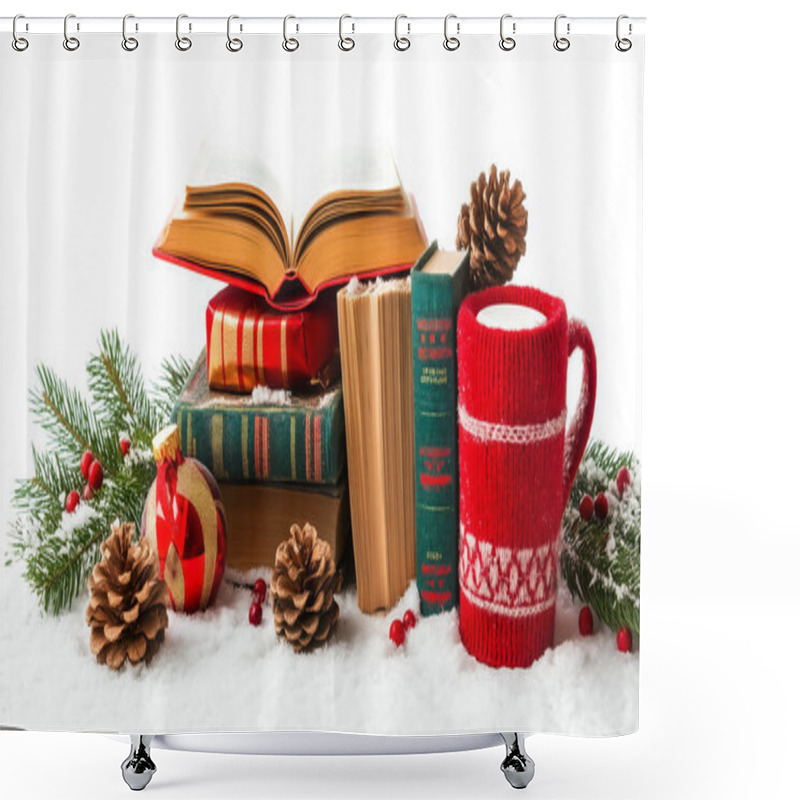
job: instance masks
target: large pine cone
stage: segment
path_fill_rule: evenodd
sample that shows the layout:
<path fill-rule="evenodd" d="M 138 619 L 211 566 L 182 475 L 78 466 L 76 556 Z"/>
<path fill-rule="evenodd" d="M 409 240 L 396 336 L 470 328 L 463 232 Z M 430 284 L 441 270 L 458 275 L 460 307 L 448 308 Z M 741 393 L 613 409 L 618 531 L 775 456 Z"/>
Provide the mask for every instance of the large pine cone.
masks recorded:
<path fill-rule="evenodd" d="M 335 628 L 339 615 L 339 608 L 333 594 L 341 590 L 342 580 L 341 573 L 337 571 L 330 545 L 319 537 L 314 526 L 307 522 L 302 529 L 297 523 L 291 526 L 290 537 L 279 545 L 270 583 L 270 589 L 275 631 L 292 645 L 296 652 L 312 649 L 324 643 Z"/>
<path fill-rule="evenodd" d="M 127 659 L 133 665 L 143 660 L 149 662 L 164 639 L 164 631 L 168 625 L 167 606 L 170 601 L 166 583 L 159 578 L 159 565 L 157 554 L 150 549 L 146 540 L 133 544 L 132 539 L 135 528 L 131 522 L 112 526 L 111 536 L 101 544 L 102 559 L 94 568 L 89 580 L 90 600 L 86 613 L 87 624 L 91 627 L 90 646 L 98 661 L 118 670 Z"/>
<path fill-rule="evenodd" d="M 521 257 L 526 251 L 525 237 L 527 232 L 528 214 L 523 204 L 526 196 L 518 179 L 510 187 L 510 174 L 508 170 L 498 173 L 497 168 L 493 163 L 488 181 L 483 171 L 470 188 L 471 201 L 469 205 L 463 204 L 460 212 L 456 245 L 460 249 L 469 249 L 472 284 L 474 290 L 505 283 L 510 280 Z"/>

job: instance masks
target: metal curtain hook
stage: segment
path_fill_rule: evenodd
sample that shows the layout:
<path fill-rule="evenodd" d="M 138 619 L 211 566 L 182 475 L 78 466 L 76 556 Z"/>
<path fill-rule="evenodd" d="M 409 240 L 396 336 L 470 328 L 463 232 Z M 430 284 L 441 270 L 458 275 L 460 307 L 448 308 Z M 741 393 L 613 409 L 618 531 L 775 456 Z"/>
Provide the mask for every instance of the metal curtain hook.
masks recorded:
<path fill-rule="evenodd" d="M 457 18 L 455 14 L 448 14 L 444 19 L 444 40 L 443 45 L 446 50 L 451 51 L 457 50 L 460 46 L 460 40 L 455 36 L 450 36 L 448 30 L 449 20 Z M 460 33 L 460 23 L 456 22 L 456 33 Z"/>
<path fill-rule="evenodd" d="M 621 21 L 630 18 L 626 15 L 621 15 L 617 17 L 616 24 L 616 39 L 615 46 L 618 51 L 622 52 L 626 52 L 630 50 L 632 46 L 632 41 L 628 38 L 621 37 Z M 628 34 L 632 34 L 632 26 L 629 22 L 628 27 Z"/>
<path fill-rule="evenodd" d="M 563 52 L 569 49 L 571 43 L 567 37 L 559 35 L 559 21 L 567 18 L 565 14 L 560 14 L 555 17 L 554 24 L 554 41 L 553 45 L 556 50 Z M 566 30 L 566 34 L 569 35 L 570 31 L 570 23 L 567 21 Z"/>
<path fill-rule="evenodd" d="M 186 51 L 192 47 L 192 40 L 188 37 L 182 35 L 180 29 L 180 24 L 182 19 L 188 19 L 188 14 L 179 14 L 176 18 L 176 38 L 175 47 L 181 51 Z M 188 28 L 191 32 L 191 23 Z"/>
<path fill-rule="evenodd" d="M 292 37 L 288 37 L 288 21 L 296 19 L 293 15 L 288 15 L 284 18 L 283 27 L 283 40 L 282 45 L 283 49 L 289 52 L 296 51 L 299 47 L 299 42 L 297 38 Z M 299 26 L 295 28 L 299 31 Z"/>
<path fill-rule="evenodd" d="M 137 49 L 139 44 L 138 39 L 127 34 L 127 24 L 129 19 L 134 19 L 134 15 L 130 14 L 126 14 L 123 18 L 122 25 L 122 40 L 121 45 L 124 50 L 131 52 Z M 138 31 L 138 24 L 135 26 Z"/>
<path fill-rule="evenodd" d="M 504 30 L 505 20 L 513 18 L 511 14 L 503 14 L 500 19 L 500 39 L 499 46 L 502 50 L 507 51 L 513 50 L 516 45 L 516 41 L 513 37 L 505 36 Z M 512 32 L 516 33 L 516 25 L 512 21 Z"/>
<path fill-rule="evenodd" d="M 343 36 L 343 24 L 345 19 L 353 19 L 349 14 L 343 14 L 339 20 L 339 40 L 338 45 L 341 50 L 345 51 L 349 51 L 353 49 L 355 45 L 355 42 L 353 38 Z M 355 23 L 352 23 L 352 32 L 355 32 Z"/>
<path fill-rule="evenodd" d="M 411 41 L 407 36 L 403 37 L 400 37 L 399 32 L 399 21 L 402 19 L 407 19 L 406 15 L 402 14 L 395 17 L 394 32 L 395 36 L 394 47 L 399 51 L 404 51 L 409 49 L 411 45 Z M 410 23 L 407 23 L 408 34 L 410 34 Z"/>
<path fill-rule="evenodd" d="M 80 45 L 80 42 L 78 38 L 69 35 L 68 24 L 70 19 L 75 19 L 77 15 L 69 13 L 64 17 L 64 37 L 63 46 L 67 51 L 76 51 Z M 76 30 L 79 30 L 79 24 L 76 23 Z"/>
<path fill-rule="evenodd" d="M 242 49 L 243 43 L 240 38 L 232 37 L 231 32 L 231 25 L 232 21 L 240 18 L 236 15 L 228 16 L 226 34 L 227 32 L 227 38 L 226 47 L 231 52 L 237 52 Z M 240 24 L 240 31 L 242 30 L 242 26 Z"/>
<path fill-rule="evenodd" d="M 14 16 L 12 26 L 12 46 L 17 52 L 22 52 L 28 48 L 29 44 L 27 39 L 18 35 L 17 30 L 17 24 L 19 19 L 25 19 L 24 15 L 19 14 Z"/>

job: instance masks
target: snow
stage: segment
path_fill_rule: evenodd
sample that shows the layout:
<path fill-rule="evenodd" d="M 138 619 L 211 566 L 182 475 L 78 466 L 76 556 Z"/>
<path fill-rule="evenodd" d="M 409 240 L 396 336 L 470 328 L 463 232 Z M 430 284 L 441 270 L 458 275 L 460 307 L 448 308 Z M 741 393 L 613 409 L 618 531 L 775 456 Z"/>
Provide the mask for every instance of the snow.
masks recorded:
<path fill-rule="evenodd" d="M 604 628 L 585 639 L 578 634 L 578 610 L 562 583 L 557 604 L 556 645 L 529 669 L 492 669 L 473 660 L 460 644 L 456 612 L 420 619 L 399 650 L 388 639 L 389 624 L 408 608 L 418 611 L 418 596 L 413 582 L 399 605 L 388 615 L 365 615 L 358 611 L 354 586 L 349 586 L 339 598 L 341 616 L 334 638 L 318 652 L 298 655 L 275 635 L 268 606 L 260 628 L 248 624 L 251 591 L 225 580 L 213 609 L 190 617 L 171 612 L 165 641 L 149 666 L 125 667 L 118 673 L 96 663 L 89 650 L 89 631 L 84 619 L 87 597 L 84 593 L 69 611 L 56 618 L 41 613 L 16 564 L 2 568 L 3 625 L 0 640 L 0 722 L 7 726 L 111 732 L 181 732 L 296 729 L 405 734 L 419 734 L 519 730 L 606 736 L 634 731 L 638 725 L 639 655 L 618 653 L 613 632 Z M 245 578 L 252 581 L 260 573 L 251 571 Z"/>

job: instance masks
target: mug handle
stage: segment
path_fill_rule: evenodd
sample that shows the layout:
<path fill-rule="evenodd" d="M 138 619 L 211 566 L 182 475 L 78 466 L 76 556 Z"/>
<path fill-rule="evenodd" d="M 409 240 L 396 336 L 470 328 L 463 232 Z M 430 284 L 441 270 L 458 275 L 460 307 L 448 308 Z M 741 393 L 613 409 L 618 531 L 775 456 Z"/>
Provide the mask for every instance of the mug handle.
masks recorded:
<path fill-rule="evenodd" d="M 566 509 L 571 489 L 589 438 L 595 404 L 597 375 L 596 370 L 596 356 L 592 338 L 588 329 L 582 321 L 572 318 L 568 324 L 568 353 L 570 357 L 576 348 L 583 350 L 583 376 L 580 394 L 574 415 L 565 437 L 564 471 L 563 478 L 563 509 Z"/>

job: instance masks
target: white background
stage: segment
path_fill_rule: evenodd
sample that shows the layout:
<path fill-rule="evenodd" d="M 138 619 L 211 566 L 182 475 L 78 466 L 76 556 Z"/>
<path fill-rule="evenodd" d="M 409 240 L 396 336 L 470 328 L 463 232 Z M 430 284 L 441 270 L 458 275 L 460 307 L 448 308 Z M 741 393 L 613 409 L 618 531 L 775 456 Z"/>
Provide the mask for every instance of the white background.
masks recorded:
<path fill-rule="evenodd" d="M 800 511 L 796 494 L 798 478 L 796 299 L 800 291 L 796 229 L 799 216 L 795 39 L 800 15 L 791 5 L 766 2 L 757 4 L 640 3 L 630 8 L 573 0 L 569 8 L 538 2 L 494 8 L 485 0 L 452 6 L 432 0 L 400 7 L 381 6 L 381 13 L 556 15 L 644 15 L 648 16 L 645 82 L 645 223 L 643 419 L 644 505 L 641 680 L 640 733 L 618 740 L 593 740 L 535 737 L 528 742 L 539 767 L 530 791 L 537 797 L 794 797 L 797 792 L 796 757 L 800 703 L 795 653 L 800 602 L 796 579 L 800 550 Z M 161 797 L 506 797 L 510 791 L 499 773 L 500 750 L 442 756 L 293 759 L 156 753 L 159 772 L 147 791 Z M 100 737 L 3 732 L 0 745 L 3 786 L 12 797 L 127 797 L 118 769 L 125 747 Z M 346 9 L 310 1 L 279 9 L 241 0 L 235 9 L 197 1 L 190 7 L 139 0 L 134 8 L 85 0 L 79 9 L 45 1 L 19 11 L 31 14 L 152 14 L 377 13 L 377 3 L 351 2 Z"/>

